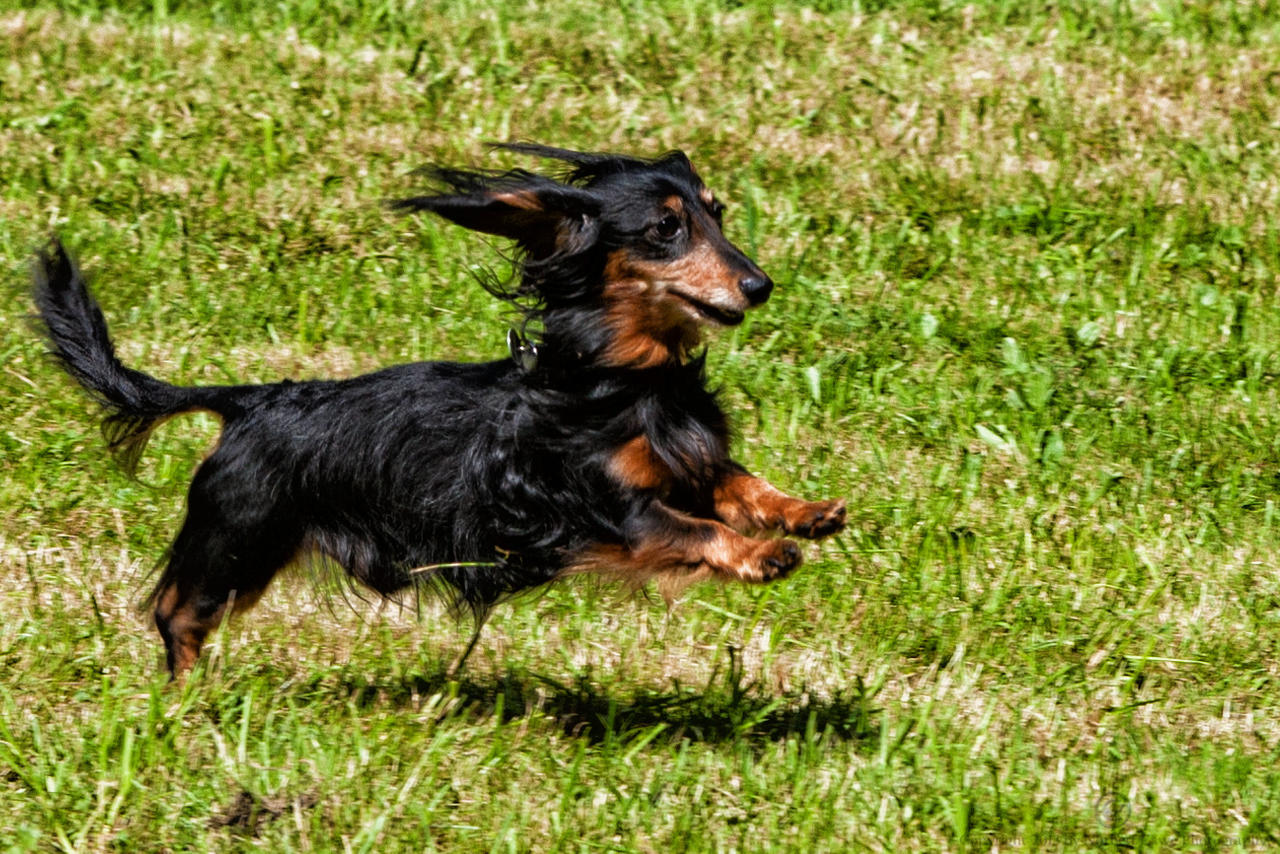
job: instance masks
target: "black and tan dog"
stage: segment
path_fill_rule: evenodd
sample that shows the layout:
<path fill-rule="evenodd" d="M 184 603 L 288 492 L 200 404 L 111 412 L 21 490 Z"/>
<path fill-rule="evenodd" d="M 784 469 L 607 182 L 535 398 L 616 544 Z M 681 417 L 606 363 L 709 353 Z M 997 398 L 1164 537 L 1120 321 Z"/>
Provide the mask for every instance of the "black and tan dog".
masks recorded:
<path fill-rule="evenodd" d="M 186 671 L 225 612 L 250 608 L 282 566 L 313 553 L 340 564 L 358 582 L 385 596 L 430 579 L 449 591 L 455 603 L 482 612 L 506 595 L 580 571 L 613 573 L 640 583 L 654 577 L 765 582 L 784 576 L 801 563 L 800 549 L 789 539 L 755 537 L 769 531 L 817 539 L 844 527 L 844 501 L 799 501 L 751 475 L 729 457 L 727 419 L 706 385 L 702 359 L 693 354 L 704 327 L 732 326 L 769 297 L 774 283 L 721 233 L 722 207 L 679 151 L 651 160 L 512 144 L 509 149 L 569 163 L 559 180 L 527 172 L 433 170 L 441 191 L 395 203 L 399 209 L 432 211 L 462 226 L 516 241 L 519 277 L 499 294 L 521 307 L 537 331 L 536 345 L 513 348 L 513 358 L 487 363 L 430 362 L 398 366 L 348 380 L 180 388 L 122 365 L 115 355 L 105 321 L 77 268 L 56 240 L 35 264 L 35 299 L 53 351 L 73 377 L 108 407 L 103 433 L 126 467 L 133 467 L 155 425 L 177 414 L 207 409 L 223 423 L 219 445 L 199 467 L 190 486 L 186 518 L 151 597 L 172 673 Z"/>

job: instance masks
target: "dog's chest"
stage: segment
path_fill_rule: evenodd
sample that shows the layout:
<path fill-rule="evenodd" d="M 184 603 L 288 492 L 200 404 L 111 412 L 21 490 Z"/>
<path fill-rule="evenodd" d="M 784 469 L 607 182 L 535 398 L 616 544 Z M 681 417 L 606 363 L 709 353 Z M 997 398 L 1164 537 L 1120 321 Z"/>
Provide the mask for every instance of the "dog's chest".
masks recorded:
<path fill-rule="evenodd" d="M 621 488 L 649 493 L 665 499 L 673 497 L 694 500 L 712 490 L 718 472 L 723 470 L 728 454 L 728 428 L 725 416 L 713 393 L 706 389 L 700 365 L 683 365 L 679 369 L 656 372 L 647 378 L 638 397 L 616 408 L 610 431 L 615 437 L 605 459 L 608 475 Z"/>
<path fill-rule="evenodd" d="M 617 447 L 608 460 L 608 468 L 610 476 L 623 487 L 653 493 L 665 499 L 675 494 L 698 494 L 710 488 L 727 455 L 724 438 L 716 432 L 703 428 L 673 434 L 654 436 L 644 433 L 632 437 Z"/>
<path fill-rule="evenodd" d="M 675 474 L 655 451 L 647 435 L 641 434 L 627 441 L 616 450 L 608 462 L 610 475 L 624 487 L 646 491 L 653 491 L 665 497 L 670 491 L 675 482 Z"/>

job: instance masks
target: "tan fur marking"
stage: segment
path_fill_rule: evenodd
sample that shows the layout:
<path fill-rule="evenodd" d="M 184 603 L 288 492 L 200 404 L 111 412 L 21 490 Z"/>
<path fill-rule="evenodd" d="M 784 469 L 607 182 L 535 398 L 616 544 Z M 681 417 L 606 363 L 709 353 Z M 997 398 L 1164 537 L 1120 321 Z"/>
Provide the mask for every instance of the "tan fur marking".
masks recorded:
<path fill-rule="evenodd" d="M 192 600 L 182 601 L 176 584 L 171 584 L 158 595 L 155 613 L 158 621 L 164 621 L 169 640 L 173 664 L 173 675 L 177 675 L 191 669 L 199 657 L 204 640 L 222 621 L 230 604 L 232 614 L 238 614 L 253 607 L 263 595 L 265 588 L 236 595 L 234 591 L 230 599 L 206 618 L 200 618 Z"/>
<path fill-rule="evenodd" d="M 676 281 L 689 286 L 695 294 L 706 294 L 709 298 L 717 291 L 726 291 L 737 302 L 741 301 L 737 295 L 737 274 L 709 244 L 704 241 L 698 241 L 689 252 L 677 260 L 664 264 L 652 264 L 650 268 L 656 276 L 669 281 Z"/>
<path fill-rule="evenodd" d="M 613 252 L 606 262 L 605 281 L 606 323 L 614 330 L 614 339 L 604 356 L 606 363 L 618 366 L 649 367 L 680 360 L 698 343 L 702 322 L 692 307 L 674 292 L 681 292 L 702 302 L 733 311 L 745 311 L 747 305 L 737 287 L 737 276 L 708 242 L 700 241 L 682 257 L 670 263 L 632 257 L 625 249 Z"/>
<path fill-rule="evenodd" d="M 168 584 L 159 594 L 156 598 L 155 614 L 162 615 L 167 619 L 175 611 L 178 604 L 178 590 L 176 584 Z"/>
<path fill-rule="evenodd" d="M 731 474 L 719 483 L 714 490 L 715 513 L 736 531 L 767 531 L 782 529 L 785 523 L 786 513 L 791 503 L 804 504 L 786 495 L 761 478 L 757 478 L 743 472 Z"/>
<path fill-rule="evenodd" d="M 671 525 L 668 529 L 632 546 L 605 545 L 588 548 L 571 563 L 566 573 L 592 572 L 617 576 L 637 586 L 656 579 L 664 592 L 710 577 L 753 583 L 762 583 L 782 577 L 800 564 L 800 556 L 795 544 L 787 540 L 763 540 L 746 537 L 715 521 L 698 519 L 668 508 L 663 508 Z"/>
<path fill-rule="evenodd" d="M 209 632 L 219 624 L 226 609 L 225 605 L 221 607 L 207 620 L 200 619 L 191 600 L 181 601 L 176 585 L 170 585 L 159 597 L 156 612 L 157 621 L 164 621 L 169 646 L 168 651 L 171 657 L 173 675 L 181 674 L 193 667 L 200 654 L 203 643 Z"/>
<path fill-rule="evenodd" d="M 715 199 L 714 195 L 710 189 L 704 186 L 698 190 L 699 198 L 709 207 L 713 206 Z"/>
<path fill-rule="evenodd" d="M 540 211 L 544 209 L 536 194 L 528 190 L 512 190 L 494 193 L 490 196 L 493 200 L 519 209 L 533 211 Z"/>
<path fill-rule="evenodd" d="M 845 505 L 843 500 L 811 502 L 789 496 L 761 478 L 740 471 L 729 474 L 716 485 L 713 496 L 716 515 L 732 528 L 745 532 L 779 531 L 804 536 L 825 536 L 844 527 Z"/>
<path fill-rule="evenodd" d="M 624 444 L 613 456 L 609 464 L 610 474 L 622 484 L 637 489 L 666 491 L 672 474 L 653 453 L 652 447 L 646 436 L 640 435 Z"/>
<path fill-rule="evenodd" d="M 613 339 L 603 356 L 605 362 L 612 365 L 645 368 L 680 360 L 685 350 L 697 344 L 697 326 L 688 322 L 659 293 L 660 287 L 623 249 L 611 254 L 606 264 L 605 281 L 606 324 L 614 331 Z"/>

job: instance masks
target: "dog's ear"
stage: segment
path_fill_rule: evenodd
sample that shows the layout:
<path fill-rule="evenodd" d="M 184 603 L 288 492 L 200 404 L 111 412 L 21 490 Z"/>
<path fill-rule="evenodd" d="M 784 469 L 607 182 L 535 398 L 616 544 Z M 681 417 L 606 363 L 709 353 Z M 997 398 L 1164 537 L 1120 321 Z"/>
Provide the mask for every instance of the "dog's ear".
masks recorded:
<path fill-rule="evenodd" d="M 539 176 L 517 171 L 498 175 L 438 169 L 430 173 L 453 191 L 398 200 L 392 203 L 393 209 L 409 211 L 430 211 L 466 228 L 514 240 L 531 257 L 538 258 L 557 253 L 573 254 L 591 244 L 598 234 L 600 205 L 588 191 Z"/>

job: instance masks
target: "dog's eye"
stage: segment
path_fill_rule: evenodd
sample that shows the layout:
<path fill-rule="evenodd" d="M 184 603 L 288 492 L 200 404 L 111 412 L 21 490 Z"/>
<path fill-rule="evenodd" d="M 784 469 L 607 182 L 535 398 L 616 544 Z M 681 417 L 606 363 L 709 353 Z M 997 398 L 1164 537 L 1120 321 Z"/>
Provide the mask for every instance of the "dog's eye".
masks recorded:
<path fill-rule="evenodd" d="M 679 234 L 682 226 L 682 221 L 678 216 L 672 213 L 668 213 L 654 226 L 654 230 L 658 237 L 664 240 L 670 240 Z"/>

